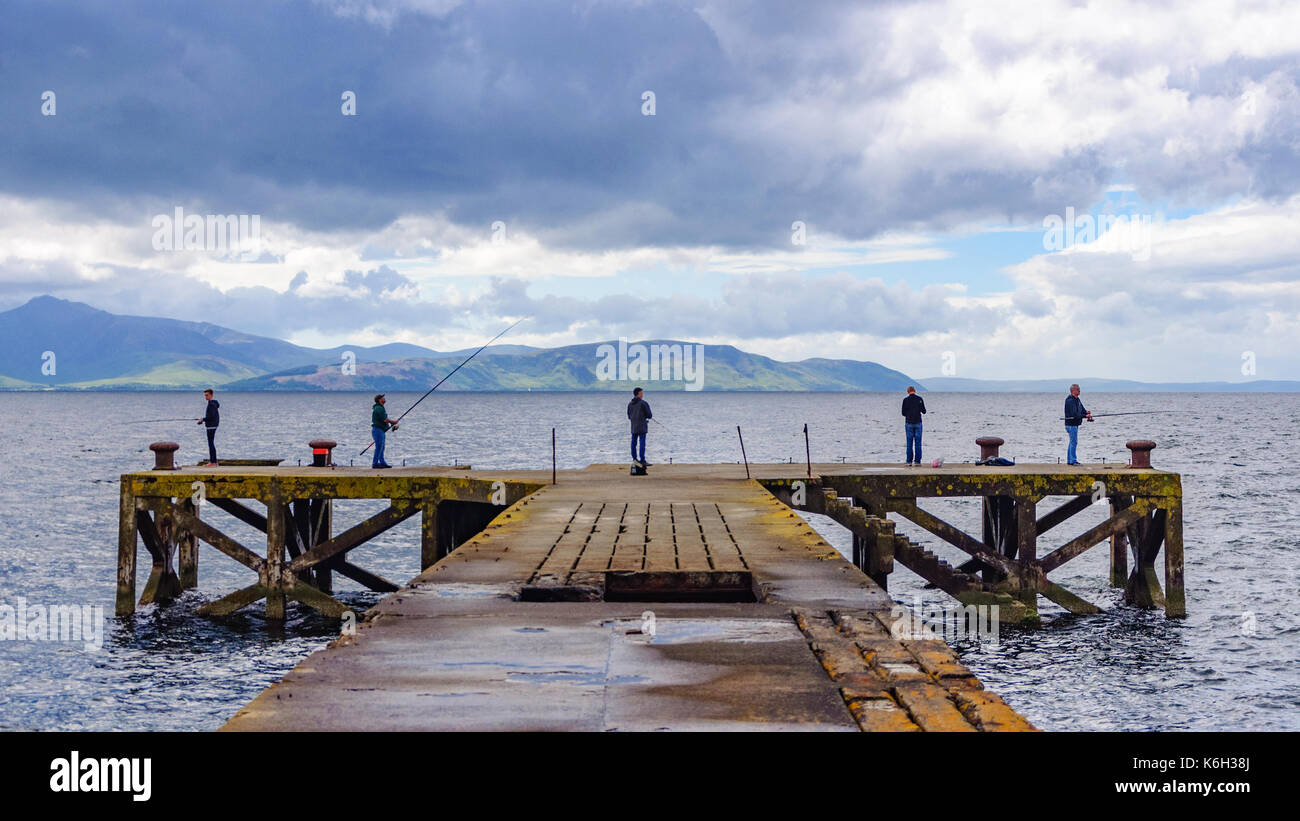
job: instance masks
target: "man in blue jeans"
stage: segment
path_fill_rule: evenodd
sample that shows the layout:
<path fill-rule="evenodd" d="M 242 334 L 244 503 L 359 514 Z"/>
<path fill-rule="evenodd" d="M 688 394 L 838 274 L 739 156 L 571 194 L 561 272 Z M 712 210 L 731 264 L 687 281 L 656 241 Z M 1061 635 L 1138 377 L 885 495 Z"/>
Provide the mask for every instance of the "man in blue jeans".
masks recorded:
<path fill-rule="evenodd" d="M 1072 384 L 1070 388 L 1070 395 L 1066 397 L 1064 409 L 1065 424 L 1069 442 L 1067 452 L 1067 465 L 1078 465 L 1077 454 L 1078 428 L 1083 420 L 1093 421 L 1092 415 L 1083 405 L 1079 397 L 1081 387 L 1077 384 Z"/>
<path fill-rule="evenodd" d="M 907 395 L 902 403 L 902 414 L 905 419 L 906 447 L 907 465 L 920 465 L 922 457 L 921 445 L 922 437 L 922 415 L 927 412 L 922 398 L 916 392 L 914 386 L 908 386 Z"/>
<path fill-rule="evenodd" d="M 631 422 L 631 452 L 632 460 L 644 467 L 649 466 L 645 459 L 646 436 L 648 431 L 648 421 L 652 416 L 650 407 L 642 396 L 643 390 L 638 386 L 634 391 L 634 397 L 629 403 L 627 410 L 628 417 Z"/>
<path fill-rule="evenodd" d="M 372 409 L 372 436 L 375 446 L 375 451 L 372 460 L 372 468 L 385 469 L 392 467 L 386 463 L 384 452 L 387 430 L 397 430 L 397 422 L 387 417 L 385 408 L 386 400 L 384 393 L 374 396 L 375 403 Z"/>
<path fill-rule="evenodd" d="M 198 419 L 198 424 L 205 425 L 209 451 L 209 466 L 218 466 L 215 444 L 215 437 L 219 424 L 219 403 L 214 397 L 213 389 L 208 389 L 203 392 L 206 402 L 205 417 Z"/>

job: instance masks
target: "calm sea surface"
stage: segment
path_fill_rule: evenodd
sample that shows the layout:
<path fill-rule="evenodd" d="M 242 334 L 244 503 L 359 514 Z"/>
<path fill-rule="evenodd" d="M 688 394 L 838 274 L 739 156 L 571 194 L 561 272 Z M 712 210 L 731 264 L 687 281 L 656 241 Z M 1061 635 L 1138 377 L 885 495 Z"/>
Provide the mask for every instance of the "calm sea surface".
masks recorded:
<path fill-rule="evenodd" d="M 1107 583 L 1105 545 L 1066 565 L 1052 577 L 1105 609 L 1100 616 L 1070 617 L 1041 598 L 1045 625 L 1033 631 L 1002 626 L 997 648 L 958 644 L 964 661 L 989 686 L 1043 729 L 1300 729 L 1300 628 L 1297 536 L 1300 524 L 1300 394 L 1089 394 L 1082 397 L 1093 412 L 1155 410 L 1165 413 L 1100 420 L 1082 429 L 1080 459 L 1125 462 L 1129 438 L 1155 439 L 1154 465 L 1183 474 L 1188 619 L 1176 621 L 1125 606 Z M 257 607 L 219 624 L 193 615 L 195 607 L 249 583 L 248 570 L 208 548 L 201 548 L 199 588 L 168 607 L 142 607 L 132 619 L 113 618 L 118 475 L 152 466 L 149 442 L 168 439 L 182 443 L 178 457 L 191 464 L 207 451 L 201 426 L 134 421 L 202 414 L 202 395 L 166 393 L 0 393 L 0 605 L 102 604 L 106 618 L 102 650 L 58 642 L 0 641 L 0 729 L 211 730 L 336 633 L 337 625 L 295 608 L 283 629 L 265 624 Z M 802 424 L 810 426 L 813 460 L 882 462 L 904 459 L 899 394 L 650 394 L 646 395 L 663 426 L 652 426 L 647 454 L 651 462 L 739 461 L 735 425 L 742 425 L 751 462 L 803 460 Z M 557 428 L 560 467 L 626 460 L 626 398 L 619 394 L 439 394 L 427 399 L 388 442 L 391 464 L 470 464 L 483 468 L 549 467 L 551 427 Z M 335 460 L 345 464 L 368 442 L 368 394 L 221 394 L 220 456 L 309 458 L 306 441 L 322 435 L 340 441 Z M 1063 394 L 926 394 L 925 458 L 970 460 L 977 435 L 999 435 L 1007 440 L 1002 453 L 1021 462 L 1055 462 L 1064 455 Z M 357 563 L 398 582 L 418 573 L 418 518 L 353 553 Z M 928 604 L 949 601 L 900 566 L 891 579 L 891 594 L 909 604 L 920 594 Z M 979 502 L 951 500 L 931 505 L 938 514 L 978 534 Z M 1060 543 L 1102 520 L 1099 506 L 1051 532 Z M 339 503 L 337 521 L 353 521 L 381 508 L 379 501 Z M 362 609 L 380 597 L 339 578 L 340 597 Z M 827 519 L 807 517 L 837 549 L 848 550 L 847 533 Z M 902 530 L 951 560 L 955 553 L 913 527 Z M 223 516 L 231 534 L 255 544 L 254 532 Z M 404 410 L 417 395 L 389 394 L 389 408 Z M 141 587 L 149 563 L 142 547 Z"/>

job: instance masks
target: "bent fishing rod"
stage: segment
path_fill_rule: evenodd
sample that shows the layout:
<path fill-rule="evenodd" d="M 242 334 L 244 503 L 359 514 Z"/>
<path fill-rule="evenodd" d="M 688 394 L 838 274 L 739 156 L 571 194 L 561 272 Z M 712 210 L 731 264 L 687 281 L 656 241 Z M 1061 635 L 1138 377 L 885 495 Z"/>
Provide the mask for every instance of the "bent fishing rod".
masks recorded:
<path fill-rule="evenodd" d="M 529 317 L 523 317 L 499 333 L 469 356 L 427 391 L 400 415 L 393 423 L 394 429 L 405 416 L 453 375 L 494 342 Z M 374 445 L 373 441 L 361 451 L 359 455 L 363 455 Z"/>

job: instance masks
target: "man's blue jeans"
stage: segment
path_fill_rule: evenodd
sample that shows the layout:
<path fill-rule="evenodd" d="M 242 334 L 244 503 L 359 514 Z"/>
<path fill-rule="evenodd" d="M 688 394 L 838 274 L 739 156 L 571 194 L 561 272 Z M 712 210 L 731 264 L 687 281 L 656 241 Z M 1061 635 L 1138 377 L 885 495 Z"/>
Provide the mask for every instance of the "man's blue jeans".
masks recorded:
<path fill-rule="evenodd" d="M 1068 449 L 1067 462 L 1073 464 L 1077 462 L 1078 425 L 1066 425 L 1069 440 Z"/>
<path fill-rule="evenodd" d="M 910 464 L 914 462 L 920 464 L 922 457 L 922 452 L 921 448 L 922 438 L 922 423 L 910 424 L 905 422 L 907 463 Z"/>
<path fill-rule="evenodd" d="M 387 464 L 384 456 L 384 452 L 386 436 L 385 431 L 376 427 L 372 427 L 372 438 L 375 444 L 375 448 L 374 455 L 372 459 L 372 467 L 376 467 Z"/>
<path fill-rule="evenodd" d="M 631 456 L 634 461 L 645 462 L 646 433 L 633 433 L 631 440 Z M 639 454 L 638 451 L 638 444 L 639 446 Z"/>

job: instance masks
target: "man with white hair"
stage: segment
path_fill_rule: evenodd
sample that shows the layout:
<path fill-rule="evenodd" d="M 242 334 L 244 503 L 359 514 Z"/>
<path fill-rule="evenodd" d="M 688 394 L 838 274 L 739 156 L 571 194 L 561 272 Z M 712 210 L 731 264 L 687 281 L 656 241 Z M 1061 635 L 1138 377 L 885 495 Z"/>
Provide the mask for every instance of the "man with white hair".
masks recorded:
<path fill-rule="evenodd" d="M 1084 406 L 1079 398 L 1080 392 L 1080 387 L 1077 383 L 1070 386 L 1070 395 L 1066 397 L 1064 409 L 1065 424 L 1069 442 L 1067 453 L 1067 465 L 1078 465 L 1077 454 L 1078 428 L 1083 420 L 1093 421 L 1092 415 Z"/>

